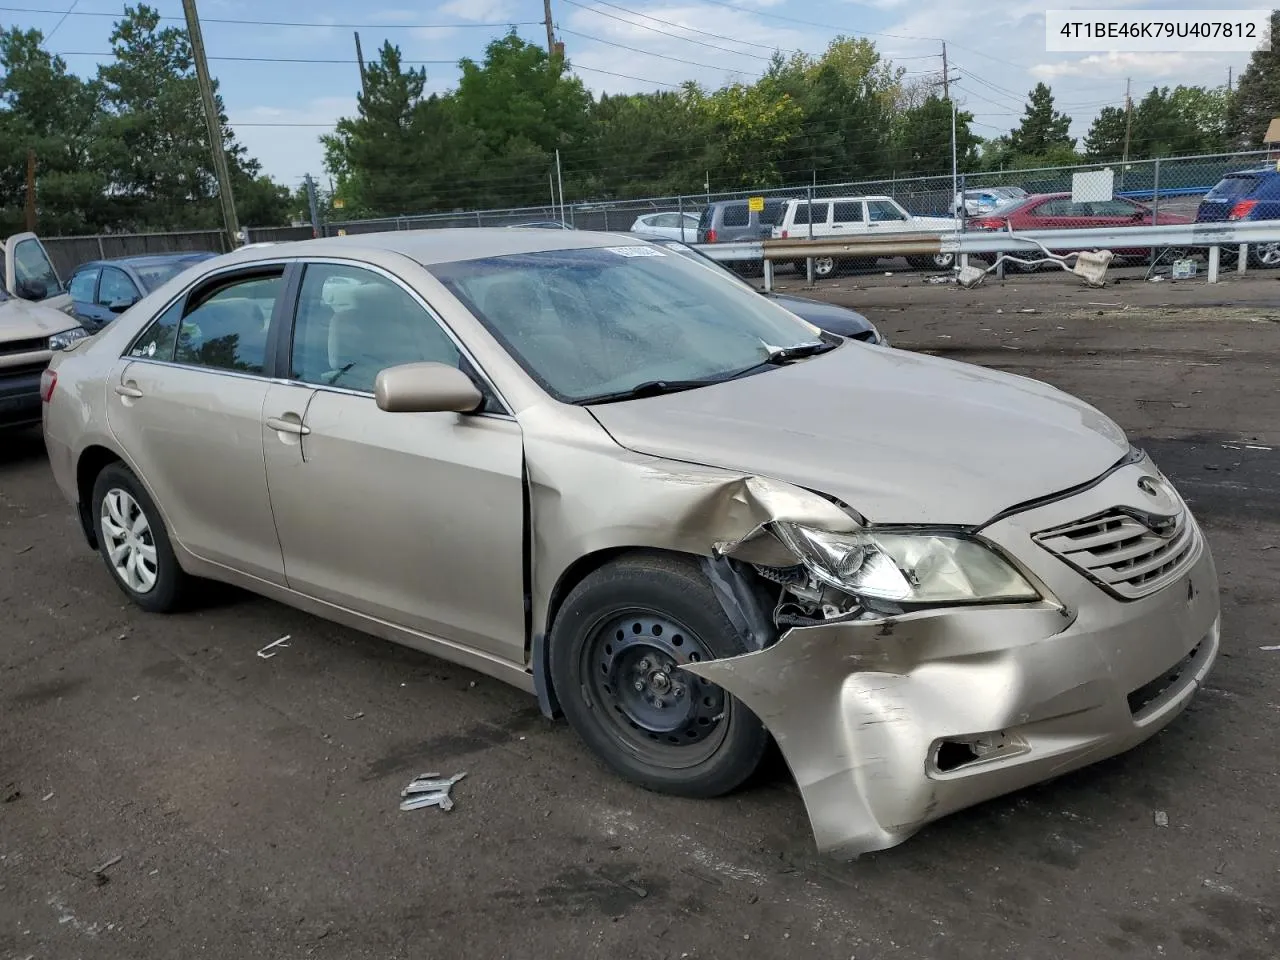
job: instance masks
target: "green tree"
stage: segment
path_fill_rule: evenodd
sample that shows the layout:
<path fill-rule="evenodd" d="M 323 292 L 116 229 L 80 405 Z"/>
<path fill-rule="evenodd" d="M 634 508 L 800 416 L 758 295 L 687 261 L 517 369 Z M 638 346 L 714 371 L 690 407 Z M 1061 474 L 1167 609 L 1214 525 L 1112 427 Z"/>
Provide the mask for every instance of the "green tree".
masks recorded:
<path fill-rule="evenodd" d="M 106 113 L 101 125 L 102 164 L 111 184 L 112 201 L 118 211 L 119 226 L 135 229 L 168 229 L 221 226 L 221 217 L 204 113 L 186 31 L 173 26 L 161 29 L 158 11 L 142 4 L 128 8 L 110 36 L 114 61 L 99 67 L 98 78 Z M 237 213 L 246 224 L 271 225 L 287 217 L 287 191 L 261 182 L 260 166 L 249 159 L 229 128 L 215 82 L 215 99 L 233 184 L 245 193 L 244 213 Z"/>
<path fill-rule="evenodd" d="M 102 114 L 97 86 L 68 72 L 64 61 L 44 51 L 40 31 L 11 28 L 0 33 L 0 169 L 0 221 L 6 233 L 25 228 L 26 173 L 28 149 L 35 153 L 37 169 L 37 229 L 45 233 L 91 233 L 111 223 L 112 212 L 107 194 L 107 180 L 97 165 L 98 129 Z"/>
<path fill-rule="evenodd" d="M 1091 125 L 1083 144 L 1086 157 L 1090 160 L 1101 162 L 1115 161 L 1122 158 L 1127 121 L 1126 111 L 1122 108 L 1108 106 L 1102 109 Z"/>
<path fill-rule="evenodd" d="M 952 168 L 950 144 L 952 135 L 952 103 L 934 94 L 929 96 L 917 105 L 901 111 L 897 118 L 894 148 L 896 169 L 912 174 L 923 175 L 950 173 Z M 968 172 L 978 168 L 980 139 L 969 128 L 974 116 L 969 112 L 957 110 L 955 120 L 956 166 L 959 172 Z"/>
<path fill-rule="evenodd" d="M 773 97 L 785 93 L 802 111 L 801 121 L 777 165 L 782 178 L 789 181 L 862 179 L 890 174 L 894 170 L 892 118 L 901 92 L 902 71 L 883 60 L 871 40 L 836 37 L 818 59 L 799 52 L 786 59 L 779 54 L 758 84 Z"/>
<path fill-rule="evenodd" d="M 1232 147 L 1243 150 L 1260 149 L 1268 125 L 1273 118 L 1280 117 L 1280 46 L 1273 41 L 1269 49 L 1255 51 L 1241 76 L 1236 90 L 1230 102 L 1225 123 L 1227 139 Z M 1280 11 L 1272 11 L 1269 34 L 1273 38 L 1280 37 Z"/>
<path fill-rule="evenodd" d="M 1066 150 L 1074 153 L 1076 142 L 1068 133 L 1072 119 L 1067 115 L 1054 110 L 1054 100 L 1050 87 L 1041 82 L 1031 91 L 1020 125 L 1009 133 L 1009 145 L 1014 155 L 1029 158 L 1061 157 Z"/>

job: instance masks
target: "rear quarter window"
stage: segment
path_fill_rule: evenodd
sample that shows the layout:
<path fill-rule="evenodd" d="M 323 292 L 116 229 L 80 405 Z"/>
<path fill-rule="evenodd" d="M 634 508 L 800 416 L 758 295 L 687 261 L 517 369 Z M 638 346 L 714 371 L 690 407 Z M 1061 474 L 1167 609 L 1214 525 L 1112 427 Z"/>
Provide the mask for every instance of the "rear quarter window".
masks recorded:
<path fill-rule="evenodd" d="M 747 226 L 749 222 L 749 211 L 746 203 L 735 203 L 722 206 L 722 224 L 727 227 L 734 226 Z"/>
<path fill-rule="evenodd" d="M 785 201 L 781 200 L 767 200 L 764 205 L 764 209 L 758 216 L 759 222 L 765 225 L 772 226 L 777 224 L 781 221 L 786 205 Z"/>

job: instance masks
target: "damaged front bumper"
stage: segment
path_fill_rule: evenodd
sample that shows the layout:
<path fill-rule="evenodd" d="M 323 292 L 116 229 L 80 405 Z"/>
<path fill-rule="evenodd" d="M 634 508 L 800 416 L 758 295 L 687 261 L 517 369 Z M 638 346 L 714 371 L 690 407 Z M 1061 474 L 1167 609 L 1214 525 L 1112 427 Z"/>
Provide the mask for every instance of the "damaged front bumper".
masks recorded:
<path fill-rule="evenodd" d="M 1031 539 L 1031 534 L 1121 503 L 1141 470 L 1125 468 L 1084 494 L 999 520 L 981 532 L 1029 568 L 1061 603 L 958 607 L 792 628 L 771 646 L 742 656 L 685 667 L 734 694 L 757 714 L 775 737 L 800 787 L 820 851 L 850 857 L 899 844 L 926 824 L 958 810 L 1121 753 L 1155 734 L 1186 706 L 1210 670 L 1219 647 L 1218 578 L 1207 542 L 1194 528 L 1194 547 L 1176 577 L 1140 599 L 1124 600 L 1111 595 Z"/>

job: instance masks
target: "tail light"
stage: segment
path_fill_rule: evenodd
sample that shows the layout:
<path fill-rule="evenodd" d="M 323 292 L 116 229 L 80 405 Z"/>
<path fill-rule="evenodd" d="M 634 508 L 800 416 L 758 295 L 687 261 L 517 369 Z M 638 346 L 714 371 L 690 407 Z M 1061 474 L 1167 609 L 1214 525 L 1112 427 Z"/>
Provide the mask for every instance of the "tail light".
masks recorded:
<path fill-rule="evenodd" d="M 715 229 L 708 229 L 706 232 L 706 243 L 717 243 L 717 235 Z"/>
<path fill-rule="evenodd" d="M 40 389 L 40 395 L 42 403 L 49 403 L 55 389 L 57 381 L 57 372 L 46 368 L 41 374 Z"/>
<path fill-rule="evenodd" d="M 985 230 L 1003 230 L 1006 226 L 1006 221 L 998 218 L 981 218 L 971 221 L 971 225 L 976 229 Z"/>
<path fill-rule="evenodd" d="M 1255 209 L 1258 204 L 1258 200 L 1254 199 L 1238 201 L 1231 209 L 1228 220 L 1240 220 L 1244 219 Z"/>

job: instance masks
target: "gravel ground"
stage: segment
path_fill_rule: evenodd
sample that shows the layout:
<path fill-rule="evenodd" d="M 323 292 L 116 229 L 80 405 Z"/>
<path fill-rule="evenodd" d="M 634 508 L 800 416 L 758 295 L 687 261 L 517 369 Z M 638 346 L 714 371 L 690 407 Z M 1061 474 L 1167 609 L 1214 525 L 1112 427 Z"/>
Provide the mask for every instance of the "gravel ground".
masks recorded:
<path fill-rule="evenodd" d="M 815 857 L 801 801 L 778 761 L 750 788 L 716 803 L 656 797 L 622 783 L 593 762 L 567 727 L 542 720 L 532 699 L 478 675 L 229 589 L 214 591 L 198 612 L 149 618 L 125 603 L 54 488 L 38 433 L 0 439 L 0 958 L 272 957 L 687 958 L 782 956 L 959 960 L 1190 957 L 1272 960 L 1280 955 L 1280 827 L 1277 822 L 1280 662 L 1276 585 L 1280 571 L 1280 408 L 1276 370 L 1280 287 L 1266 274 L 1219 284 L 1119 282 L 1097 291 L 1063 276 L 1023 278 L 966 292 L 916 274 L 880 272 L 828 281 L 815 294 L 862 309 L 902 348 L 921 349 L 1050 381 L 1095 403 L 1149 448 L 1191 501 L 1210 536 L 1223 582 L 1224 651 L 1205 691 L 1177 721 L 1150 742 L 1117 759 L 947 818 L 895 849 L 846 864 Z M 464 772 L 452 811 L 397 812 L 400 787 L 421 771 Z M 288 633 L 290 645 L 264 661 L 254 652 Z"/>

